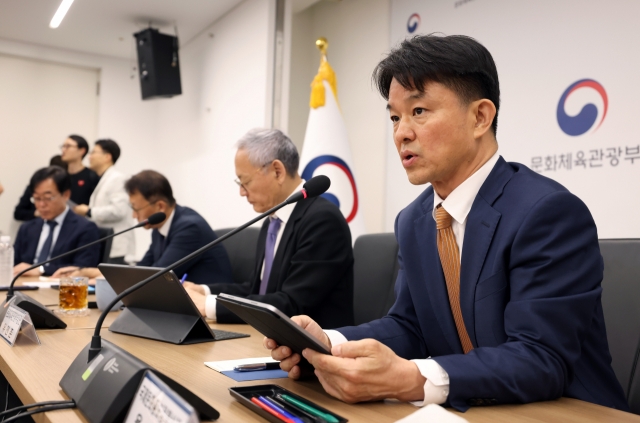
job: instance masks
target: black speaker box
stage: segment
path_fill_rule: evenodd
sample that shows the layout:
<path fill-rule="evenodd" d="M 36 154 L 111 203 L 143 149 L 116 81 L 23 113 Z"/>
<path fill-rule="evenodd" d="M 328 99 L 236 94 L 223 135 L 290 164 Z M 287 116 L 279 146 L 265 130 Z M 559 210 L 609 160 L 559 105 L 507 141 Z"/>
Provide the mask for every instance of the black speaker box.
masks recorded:
<path fill-rule="evenodd" d="M 142 100 L 161 97 L 170 97 L 181 94 L 180 70 L 178 56 L 178 41 L 177 37 L 160 33 L 157 29 L 149 28 L 134 34 L 136 41 L 140 82 L 141 83 Z"/>

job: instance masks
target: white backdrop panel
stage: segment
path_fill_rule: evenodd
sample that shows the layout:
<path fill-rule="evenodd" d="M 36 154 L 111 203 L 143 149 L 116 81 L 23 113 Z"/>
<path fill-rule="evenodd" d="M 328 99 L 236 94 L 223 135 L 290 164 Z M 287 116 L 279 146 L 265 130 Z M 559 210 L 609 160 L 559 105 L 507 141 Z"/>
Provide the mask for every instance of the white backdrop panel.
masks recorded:
<path fill-rule="evenodd" d="M 405 37 L 421 33 L 441 32 L 448 35 L 461 34 L 472 36 L 488 48 L 497 64 L 501 89 L 501 107 L 499 116 L 498 137 L 500 154 L 508 161 L 520 162 L 561 183 L 585 202 L 595 218 L 600 238 L 640 238 L 640 221 L 637 217 L 640 206 L 640 140 L 634 131 L 637 120 L 632 117 L 640 94 L 637 70 L 640 60 L 635 53 L 640 48 L 640 29 L 637 19 L 640 14 L 640 2 L 630 0 L 610 2 L 598 0 L 547 0 L 525 1 L 495 0 L 392 0 L 391 19 L 391 46 L 395 45 Z M 394 218 L 425 187 L 414 187 L 409 184 L 390 140 L 388 147 L 386 229 L 392 229 Z M 574 118 L 585 107 L 595 108 L 593 117 L 586 119 L 587 131 L 579 135 L 568 135 L 560 126 L 556 113 L 563 93 L 573 84 L 585 79 L 594 81 L 571 93 L 563 105 L 569 121 L 569 132 L 578 130 Z M 413 34 L 408 31 L 417 21 L 416 12 L 419 16 L 419 23 Z M 595 88 L 601 88 L 605 97 Z"/>

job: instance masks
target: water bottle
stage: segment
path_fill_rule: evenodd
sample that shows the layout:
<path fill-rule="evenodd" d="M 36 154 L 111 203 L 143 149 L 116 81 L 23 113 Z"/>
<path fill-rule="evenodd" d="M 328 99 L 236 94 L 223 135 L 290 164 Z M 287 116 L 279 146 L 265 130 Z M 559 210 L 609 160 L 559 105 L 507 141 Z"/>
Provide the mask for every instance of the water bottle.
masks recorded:
<path fill-rule="evenodd" d="M 8 286 L 13 278 L 14 256 L 14 251 L 11 241 L 10 237 L 5 235 L 6 236 L 0 236 L 0 286 Z"/>

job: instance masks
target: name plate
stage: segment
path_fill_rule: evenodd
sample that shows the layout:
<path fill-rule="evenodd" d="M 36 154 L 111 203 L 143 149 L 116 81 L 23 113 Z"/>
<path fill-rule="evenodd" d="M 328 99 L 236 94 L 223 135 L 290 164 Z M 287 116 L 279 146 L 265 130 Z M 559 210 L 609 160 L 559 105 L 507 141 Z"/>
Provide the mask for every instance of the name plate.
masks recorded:
<path fill-rule="evenodd" d="M 193 407 L 150 371 L 146 371 L 137 391 L 124 423 L 199 423 L 199 419 Z"/>
<path fill-rule="evenodd" d="M 40 345 L 40 341 L 28 312 L 13 304 L 9 303 L 1 323 L 0 324 L 0 335 L 10 346 L 14 346 L 17 337 L 21 332 L 26 337 Z"/>

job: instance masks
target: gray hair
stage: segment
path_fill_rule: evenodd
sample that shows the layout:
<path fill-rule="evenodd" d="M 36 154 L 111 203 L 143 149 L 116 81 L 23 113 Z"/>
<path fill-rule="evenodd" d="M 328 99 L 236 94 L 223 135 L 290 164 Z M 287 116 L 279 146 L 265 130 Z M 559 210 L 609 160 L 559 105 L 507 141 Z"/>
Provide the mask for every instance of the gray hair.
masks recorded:
<path fill-rule="evenodd" d="M 247 152 L 250 163 L 256 167 L 262 167 L 269 164 L 275 160 L 280 160 L 283 164 L 288 175 L 293 177 L 297 174 L 299 163 L 299 154 L 293 142 L 281 131 L 277 129 L 255 128 L 248 132 L 236 143 L 236 147 Z"/>

